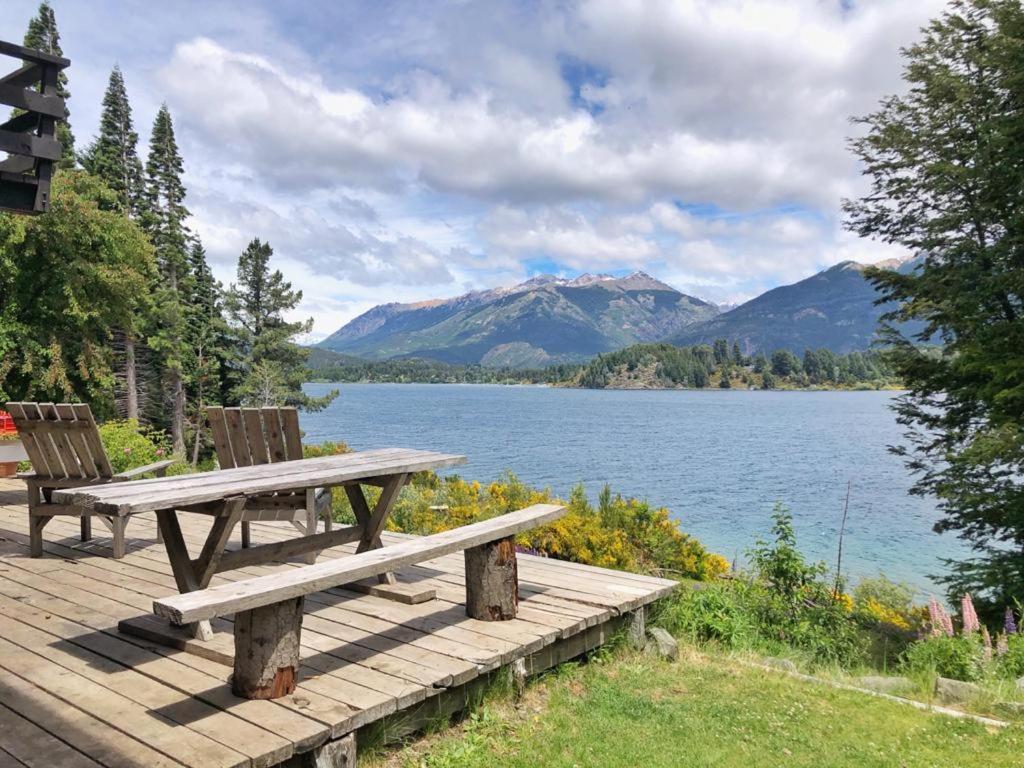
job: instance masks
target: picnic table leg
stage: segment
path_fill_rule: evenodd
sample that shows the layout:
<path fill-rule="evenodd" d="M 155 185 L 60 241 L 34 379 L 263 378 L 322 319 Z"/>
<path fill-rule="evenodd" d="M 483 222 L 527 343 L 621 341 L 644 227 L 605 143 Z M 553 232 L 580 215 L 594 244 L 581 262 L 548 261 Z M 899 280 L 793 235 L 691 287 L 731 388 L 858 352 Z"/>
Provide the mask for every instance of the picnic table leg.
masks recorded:
<path fill-rule="evenodd" d="M 359 525 L 364 530 L 357 548 L 357 553 L 379 548 L 382 544 L 380 535 L 402 488 L 405 484 L 408 475 L 400 474 L 387 479 L 375 507 L 371 511 L 361 486 L 356 485 L 344 486 Z M 378 577 L 381 584 L 396 584 L 395 574 L 389 572 Z"/>
<path fill-rule="evenodd" d="M 233 529 L 241 517 L 245 502 L 244 496 L 225 500 L 219 513 L 215 518 L 200 556 L 194 560 L 190 556 L 182 534 L 176 510 L 170 509 L 157 510 L 158 522 L 178 589 L 182 593 L 203 589 L 207 586 L 215 573 L 225 546 Z M 210 621 L 200 621 L 192 625 L 193 635 L 200 640 L 208 640 L 214 637 Z"/>

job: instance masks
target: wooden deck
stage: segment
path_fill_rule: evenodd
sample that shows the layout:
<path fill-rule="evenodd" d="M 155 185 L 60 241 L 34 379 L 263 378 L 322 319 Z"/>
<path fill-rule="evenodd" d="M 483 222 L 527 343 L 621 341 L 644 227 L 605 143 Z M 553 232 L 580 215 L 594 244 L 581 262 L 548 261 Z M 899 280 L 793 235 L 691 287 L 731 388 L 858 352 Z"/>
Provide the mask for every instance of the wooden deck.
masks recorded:
<path fill-rule="evenodd" d="M 93 529 L 100 537 L 86 544 L 79 541 L 79 519 L 58 517 L 46 528 L 44 558 L 28 558 L 29 527 L 24 483 L 0 479 L 0 766 L 183 766 L 272 766 L 401 711 L 420 717 L 454 710 L 467 690 L 500 667 L 522 658 L 528 671 L 538 671 L 600 645 L 628 613 L 670 592 L 673 581 L 520 555 L 521 607 L 518 618 L 508 622 L 479 622 L 465 616 L 462 554 L 444 557 L 401 570 L 398 581 L 428 585 L 438 593 L 435 601 L 410 605 L 337 588 L 308 597 L 302 633 L 302 679 L 295 694 L 275 701 L 245 700 L 232 696 L 227 682 L 233 648 L 229 622 L 213 623 L 220 631 L 203 656 L 150 643 L 118 632 L 117 621 L 150 614 L 153 599 L 176 593 L 175 583 L 151 515 L 136 516 L 128 530 L 128 556 L 113 561 L 110 541 L 99 524 Z M 296 535 L 289 524 L 261 523 L 252 525 L 254 543 L 275 541 Z M 200 515 L 185 515 L 184 538 L 195 551 L 202 544 L 210 521 Z M 296 566 L 280 564 L 242 569 L 215 577 L 213 584 L 265 574 Z M 325 552 L 321 557 L 339 557 L 355 545 Z M 402 537 L 389 533 L 384 544 Z"/>

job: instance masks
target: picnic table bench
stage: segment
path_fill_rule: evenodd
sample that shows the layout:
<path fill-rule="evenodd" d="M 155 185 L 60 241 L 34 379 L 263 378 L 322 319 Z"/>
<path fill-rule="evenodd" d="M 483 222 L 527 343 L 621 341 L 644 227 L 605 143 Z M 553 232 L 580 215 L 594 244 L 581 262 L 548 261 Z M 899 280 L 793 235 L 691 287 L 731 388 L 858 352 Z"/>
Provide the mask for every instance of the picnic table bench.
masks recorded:
<path fill-rule="evenodd" d="M 218 572 L 274 562 L 356 541 L 359 553 L 381 547 L 381 534 L 401 490 L 413 473 L 464 464 L 465 456 L 399 448 L 392 448 L 242 467 L 178 476 L 55 490 L 53 499 L 59 504 L 72 505 L 88 515 L 96 514 L 122 521 L 140 513 L 155 512 L 176 584 L 181 593 L 204 589 Z M 340 487 L 346 489 L 357 523 L 298 538 L 231 551 L 225 549 L 233 530 L 242 518 L 248 499 L 258 496 L 266 503 L 269 494 L 280 494 L 285 497 L 314 488 Z M 205 514 L 214 519 L 199 556 L 193 558 L 188 551 L 178 518 L 179 514 Z M 190 625 L 195 637 L 201 640 L 213 637 L 209 622 L 204 620 Z M 364 485 L 381 487 L 380 495 L 372 507 L 363 490 Z M 388 570 L 377 575 L 384 584 L 395 581 Z M 130 621 L 121 623 L 124 631 L 133 631 Z M 139 631 L 152 639 L 148 627 Z"/>
<path fill-rule="evenodd" d="M 566 514 L 564 506 L 540 503 L 499 517 L 383 547 L 380 536 L 399 493 L 412 473 L 465 463 L 463 456 L 406 449 L 381 449 L 332 456 L 239 467 L 203 473 L 102 486 L 57 490 L 57 502 L 74 506 L 86 513 L 124 518 L 155 510 L 179 594 L 154 601 L 154 612 L 177 626 L 188 626 L 199 640 L 213 638 L 210 620 L 233 615 L 235 652 L 232 684 L 235 694 L 248 698 L 278 698 L 293 692 L 298 679 L 299 645 L 305 595 L 370 578 L 393 579 L 393 570 L 464 550 L 467 615 L 487 622 L 514 619 L 518 609 L 518 575 L 514 535 L 551 522 Z M 260 496 L 264 504 L 276 493 L 288 495 L 311 488 L 344 487 L 352 504 L 357 524 L 297 538 L 226 552 L 226 545 L 250 498 Z M 358 540 L 356 554 L 254 578 L 209 587 L 213 575 L 223 571 L 272 562 Z M 214 519 L 199 556 L 194 559 L 187 549 L 178 516 L 183 513 L 206 514 Z M 119 630 L 154 639 L 149 628 L 126 619 L 119 624 Z M 361 485 L 380 486 L 381 494 L 371 509 Z"/>

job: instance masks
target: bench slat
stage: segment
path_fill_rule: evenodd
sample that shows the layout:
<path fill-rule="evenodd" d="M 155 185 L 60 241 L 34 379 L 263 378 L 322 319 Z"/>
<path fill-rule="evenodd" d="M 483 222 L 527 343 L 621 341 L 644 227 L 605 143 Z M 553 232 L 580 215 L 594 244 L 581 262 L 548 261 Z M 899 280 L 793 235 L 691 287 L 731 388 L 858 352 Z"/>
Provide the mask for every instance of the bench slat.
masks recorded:
<path fill-rule="evenodd" d="M 154 612 L 178 624 L 182 624 L 224 616 L 280 602 L 356 581 L 429 559 L 457 552 L 545 525 L 558 519 L 566 513 L 565 507 L 553 504 L 536 504 L 518 511 L 429 536 L 410 540 L 343 558 L 327 561 L 282 572 L 156 600 L 153 605 Z"/>

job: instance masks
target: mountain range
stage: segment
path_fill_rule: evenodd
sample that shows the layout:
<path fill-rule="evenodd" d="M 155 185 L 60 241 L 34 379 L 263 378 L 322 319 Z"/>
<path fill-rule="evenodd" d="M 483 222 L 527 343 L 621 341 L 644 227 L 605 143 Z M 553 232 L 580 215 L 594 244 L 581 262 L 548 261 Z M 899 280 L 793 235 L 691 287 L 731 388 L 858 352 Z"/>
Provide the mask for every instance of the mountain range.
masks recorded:
<path fill-rule="evenodd" d="M 826 348 L 843 353 L 870 347 L 879 316 L 886 308 L 874 305 L 878 294 L 863 276 L 865 265 L 848 260 L 796 283 L 775 288 L 724 313 L 716 305 L 681 292 L 641 271 L 622 278 L 585 274 L 572 280 L 544 274 L 514 286 L 473 292 L 455 298 L 406 304 L 394 303 L 375 306 L 320 342 L 318 347 L 371 360 L 422 358 L 457 364 L 481 364 L 486 366 L 539 367 L 555 363 L 584 361 L 598 354 L 638 343 L 663 341 L 682 346 L 710 342 L 721 337 L 738 343 L 746 354 L 789 348 L 800 355 L 805 348 Z M 885 267 L 903 270 L 913 268 L 914 261 L 881 263 Z"/>
<path fill-rule="evenodd" d="M 320 347 L 373 360 L 418 357 L 450 363 L 521 367 L 538 367 L 558 362 L 584 361 L 598 354 L 640 342 L 655 341 L 680 333 L 683 329 L 719 314 L 716 305 L 682 293 L 641 271 L 623 278 L 586 274 L 571 280 L 544 274 L 512 287 L 473 292 L 450 299 L 404 304 L 381 304 L 358 317 L 319 343 Z"/>

